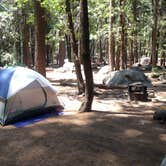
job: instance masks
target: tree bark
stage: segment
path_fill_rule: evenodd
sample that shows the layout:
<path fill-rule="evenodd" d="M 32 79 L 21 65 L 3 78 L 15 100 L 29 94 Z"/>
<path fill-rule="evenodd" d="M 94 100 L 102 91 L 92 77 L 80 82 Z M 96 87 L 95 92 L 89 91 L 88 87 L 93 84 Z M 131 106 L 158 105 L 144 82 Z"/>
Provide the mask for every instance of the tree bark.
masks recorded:
<path fill-rule="evenodd" d="M 40 1 L 36 0 L 34 2 L 34 6 L 35 22 L 35 70 L 44 76 L 46 76 L 46 69 L 45 71 L 46 63 L 45 46 L 45 36 L 46 28 L 45 13 L 44 8 L 41 7 Z"/>
<path fill-rule="evenodd" d="M 138 4 L 137 6 L 138 1 L 137 0 L 133 0 L 132 3 L 132 9 L 133 17 L 134 21 L 133 19 L 134 27 L 134 29 L 132 34 L 133 36 L 133 57 L 134 55 L 133 60 L 134 60 L 133 63 L 137 63 L 139 58 L 138 57 L 138 36 L 137 38 L 138 34 L 136 33 L 138 33 L 137 29 L 138 21 L 137 22 L 138 16 L 138 9 L 137 8 Z"/>
<path fill-rule="evenodd" d="M 103 52 L 102 41 L 102 37 L 100 35 L 99 40 L 99 61 L 100 65 L 103 60 Z"/>
<path fill-rule="evenodd" d="M 95 54 L 95 40 L 93 38 L 90 42 L 90 56 L 94 58 Z"/>
<path fill-rule="evenodd" d="M 164 68 L 166 67 L 165 63 L 166 65 L 166 52 L 163 51 L 161 54 L 161 57 L 160 66 Z"/>
<path fill-rule="evenodd" d="M 58 59 L 58 63 L 59 67 L 62 67 L 64 65 L 65 53 L 66 53 L 65 46 L 65 41 L 61 40 L 59 43 L 59 50 Z"/>
<path fill-rule="evenodd" d="M 80 0 L 80 21 L 81 41 L 81 45 L 82 51 L 81 51 L 83 63 L 85 78 L 85 97 L 84 101 L 81 106 L 79 110 L 81 112 L 87 112 L 91 111 L 91 108 L 93 100 L 93 95 L 94 97 L 93 90 L 93 77 L 91 63 L 90 53 L 89 46 L 89 27 L 88 10 L 88 4 L 87 0 Z"/>
<path fill-rule="evenodd" d="M 29 39 L 29 27 L 27 23 L 26 22 L 26 15 L 23 15 L 23 24 L 22 28 L 23 40 L 23 63 L 30 68 L 32 63 L 30 54 Z"/>
<path fill-rule="evenodd" d="M 134 64 L 134 60 L 133 47 L 133 39 L 130 39 L 129 44 L 129 63 L 130 67 Z"/>
<path fill-rule="evenodd" d="M 120 68 L 120 56 L 121 44 L 119 40 L 117 47 L 116 53 L 115 66 L 115 70 L 119 70 Z"/>
<path fill-rule="evenodd" d="M 74 29 L 73 21 L 71 11 L 70 4 L 69 0 L 65 0 L 66 7 L 66 11 L 68 22 L 68 28 L 70 32 L 71 39 L 71 43 L 73 51 L 73 59 L 75 66 L 76 74 L 77 78 L 77 82 L 79 94 L 80 94 L 84 92 L 84 83 L 82 75 L 81 70 L 80 62 L 78 54 L 78 48 L 76 39 Z"/>
<path fill-rule="evenodd" d="M 154 68 L 157 64 L 157 35 L 158 29 L 157 31 L 158 27 L 158 0 L 152 0 L 153 14 L 153 20 L 154 22 L 152 30 L 152 54 L 151 52 L 152 65 Z"/>
<path fill-rule="evenodd" d="M 71 52 L 71 48 L 70 35 L 66 34 L 65 36 L 66 40 L 67 50 L 67 57 L 69 62 L 72 62 Z"/>
<path fill-rule="evenodd" d="M 34 25 L 30 25 L 29 27 L 30 33 L 30 52 L 32 59 L 32 66 L 34 66 L 35 62 L 35 29 Z"/>
<path fill-rule="evenodd" d="M 52 62 L 52 44 L 49 44 L 49 42 L 46 46 L 46 58 L 47 56 L 46 61 L 47 59 L 46 63 L 48 67 Z"/>
<path fill-rule="evenodd" d="M 110 0 L 110 9 L 109 24 L 109 64 L 111 68 L 112 72 L 115 68 L 115 37 L 114 33 L 113 28 L 114 21 L 115 19 L 113 15 L 113 11 L 112 11 L 115 6 L 114 2 L 115 4 L 114 0 Z"/>
<path fill-rule="evenodd" d="M 21 63 L 22 61 L 21 57 L 22 51 L 21 43 L 22 45 L 21 40 L 22 42 L 21 38 L 22 32 L 21 26 L 21 22 L 17 20 L 16 23 L 16 27 L 15 31 L 19 34 L 16 39 L 14 46 L 15 46 L 15 51 L 16 61 L 17 63 Z M 19 14 L 21 13 L 20 10 L 20 9 L 19 9 L 15 11 L 15 17 L 23 17 Z M 4 44 L 6 43 L 4 42 L 3 42 Z"/>
<path fill-rule="evenodd" d="M 127 67 L 127 55 L 126 44 L 128 44 L 124 41 L 126 41 L 125 39 L 126 35 L 125 28 L 125 15 L 124 11 L 121 11 L 120 16 L 120 22 L 121 26 L 120 37 L 121 41 L 120 39 L 121 47 L 121 59 L 120 68 L 122 69 L 126 69 Z M 120 6 L 122 9 L 125 2 L 125 0 L 120 0 Z"/>

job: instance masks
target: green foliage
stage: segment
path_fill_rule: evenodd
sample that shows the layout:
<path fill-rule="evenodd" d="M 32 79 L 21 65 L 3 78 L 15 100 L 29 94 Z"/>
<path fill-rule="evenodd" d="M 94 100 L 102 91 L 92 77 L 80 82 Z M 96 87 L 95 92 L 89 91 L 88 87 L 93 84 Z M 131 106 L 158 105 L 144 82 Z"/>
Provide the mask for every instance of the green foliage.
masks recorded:
<path fill-rule="evenodd" d="M 109 1 L 107 0 L 93 0 L 89 1 L 89 14 L 90 30 L 90 39 L 95 39 L 95 40 L 99 38 L 100 36 L 104 36 L 107 37 L 108 33 L 108 26 L 109 10 Z"/>
<path fill-rule="evenodd" d="M 0 43 L 0 51 L 4 50 L 5 51 L 10 51 L 10 47 L 13 46 L 16 34 L 14 30 L 12 29 L 15 29 L 13 24 L 14 18 L 13 13 L 10 11 L 14 9 L 10 6 L 9 7 L 9 8 L 10 10 L 1 11 L 0 14 L 0 34 L 1 38 Z"/>
<path fill-rule="evenodd" d="M 160 76 L 165 74 L 166 73 L 166 69 L 161 68 L 160 66 L 157 66 L 152 68 L 152 73 L 151 77 L 154 78 L 159 78 Z"/>
<path fill-rule="evenodd" d="M 115 18 L 114 25 L 112 31 L 114 32 L 117 43 L 119 39 L 119 33 L 121 29 L 120 23 L 120 13 L 124 11 L 126 18 L 126 31 L 128 40 L 137 37 L 137 42 L 143 45 L 142 49 L 144 49 L 146 53 L 150 54 L 151 49 L 151 37 L 153 21 L 153 15 L 152 4 L 151 0 L 130 0 L 124 2 L 122 7 L 119 0 L 114 0 L 115 5 L 111 13 Z M 23 12 L 29 25 L 33 26 L 34 22 L 33 0 L 9 0 L 4 3 L 0 3 L 0 34 L 1 38 L 0 43 L 0 52 L 3 52 L 5 56 L 7 56 L 7 52 L 14 57 L 15 55 L 11 52 L 15 52 L 13 48 L 17 41 L 21 38 L 21 34 L 19 29 L 22 22 Z M 51 45 L 54 45 L 54 49 L 58 49 L 58 42 L 64 39 L 65 34 L 68 34 L 67 23 L 65 9 L 64 1 L 60 0 L 42 0 L 41 2 L 42 6 L 46 9 L 47 29 L 47 35 L 46 42 Z M 110 0 L 88 0 L 89 8 L 89 15 L 90 35 L 90 39 L 98 43 L 101 38 L 103 42 L 108 40 L 109 26 L 109 16 L 110 10 L 109 6 Z M 166 52 L 166 9 L 166 0 L 160 0 L 159 7 L 159 21 L 158 50 L 159 56 L 164 52 Z M 71 0 L 71 6 L 74 24 L 77 39 L 79 39 L 79 0 Z M 134 35 L 137 34 L 137 36 Z"/>
<path fill-rule="evenodd" d="M 166 54 L 166 37 L 165 39 L 166 33 L 166 12 L 165 10 L 166 6 L 166 2 L 165 0 L 161 0 L 160 2 L 159 15 L 159 34 L 160 32 L 159 44 L 160 48 L 159 46 L 159 52 L 160 54 L 158 55 L 162 55 L 164 51 Z"/>
<path fill-rule="evenodd" d="M 164 70 L 159 66 L 155 67 L 153 67 L 152 70 L 152 72 L 156 73 L 160 73 Z"/>
<path fill-rule="evenodd" d="M 3 52 L 1 54 L 1 63 L 6 66 L 10 66 L 14 64 L 15 62 L 16 64 L 15 58 L 13 57 L 15 57 L 13 53 Z"/>

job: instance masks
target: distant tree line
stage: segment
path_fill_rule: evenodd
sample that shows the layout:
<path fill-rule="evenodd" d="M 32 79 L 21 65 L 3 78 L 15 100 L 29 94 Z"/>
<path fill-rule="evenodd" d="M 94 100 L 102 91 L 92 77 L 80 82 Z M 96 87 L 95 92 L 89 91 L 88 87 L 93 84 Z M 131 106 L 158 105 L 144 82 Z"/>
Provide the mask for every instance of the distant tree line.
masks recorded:
<path fill-rule="evenodd" d="M 0 3 L 0 35 L 2 36 L 0 42 L 0 62 L 4 64 L 8 63 L 23 64 L 30 66 L 36 66 L 37 70 L 43 70 L 43 65 L 57 64 L 62 67 L 65 58 L 74 62 L 79 72 L 79 67 L 78 58 L 82 64 L 80 54 L 81 50 L 80 45 L 80 14 L 79 1 L 44 0 L 39 1 L 23 0 L 8 0 Z M 92 60 L 96 60 L 99 63 L 106 63 L 110 64 L 112 70 L 124 69 L 138 62 L 142 56 L 146 56 L 151 57 L 151 62 L 152 66 L 156 67 L 159 57 L 161 60 L 161 65 L 164 66 L 166 57 L 166 10 L 165 12 L 166 4 L 165 0 L 128 0 L 88 0 L 89 10 L 88 14 L 89 18 L 90 38 L 90 53 Z M 42 42 L 44 43 L 37 45 L 37 42 Z M 43 75 L 46 71 L 42 71 Z M 80 82 L 79 85 L 83 87 Z"/>

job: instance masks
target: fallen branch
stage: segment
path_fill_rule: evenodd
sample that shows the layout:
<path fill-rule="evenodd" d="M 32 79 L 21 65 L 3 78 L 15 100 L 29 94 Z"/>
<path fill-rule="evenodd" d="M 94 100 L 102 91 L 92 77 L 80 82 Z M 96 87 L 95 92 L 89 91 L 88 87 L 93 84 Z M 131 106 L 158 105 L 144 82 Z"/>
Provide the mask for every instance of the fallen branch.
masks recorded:
<path fill-rule="evenodd" d="M 95 87 L 103 89 L 127 89 L 129 87 L 125 85 L 113 86 L 109 86 L 109 87 L 103 84 L 94 84 L 94 88 Z"/>

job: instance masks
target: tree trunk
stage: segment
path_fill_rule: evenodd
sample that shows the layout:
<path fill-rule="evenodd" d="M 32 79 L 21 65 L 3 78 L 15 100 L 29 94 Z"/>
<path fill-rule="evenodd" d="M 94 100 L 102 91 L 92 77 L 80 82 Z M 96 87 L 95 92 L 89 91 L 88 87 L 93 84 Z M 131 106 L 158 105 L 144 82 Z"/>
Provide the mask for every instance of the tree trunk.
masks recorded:
<path fill-rule="evenodd" d="M 158 27 L 158 0 L 152 0 L 153 14 L 153 20 L 154 22 L 152 30 L 152 54 L 151 52 L 152 65 L 154 68 L 157 64 L 157 35 L 158 29 L 157 31 Z"/>
<path fill-rule="evenodd" d="M 65 53 L 66 53 L 65 46 L 65 41 L 60 40 L 62 41 L 59 42 L 59 50 L 58 59 L 58 63 L 59 67 L 62 67 L 64 65 Z"/>
<path fill-rule="evenodd" d="M 93 77 L 91 63 L 90 53 L 89 46 L 89 27 L 88 10 L 88 4 L 87 0 L 80 0 L 80 28 L 81 34 L 81 45 L 82 51 L 81 51 L 83 63 L 84 68 L 85 80 L 85 97 L 84 101 L 81 106 L 79 110 L 81 112 L 86 112 L 91 111 L 91 108 L 93 100 L 93 95 L 94 97 L 93 90 Z"/>
<path fill-rule="evenodd" d="M 16 63 L 20 63 L 21 65 L 22 59 L 22 26 L 21 22 L 17 19 L 15 23 L 15 32 L 20 35 L 17 35 L 14 45 L 15 48 L 14 49 L 15 53 Z M 22 14 L 21 9 L 17 9 L 14 13 L 15 17 L 17 18 L 22 17 Z M 6 45 L 4 40 L 2 40 L 4 45 L 4 46 Z M 5 63 L 7 63 L 6 61 Z"/>
<path fill-rule="evenodd" d="M 46 60 L 47 58 L 47 63 L 46 63 L 48 67 L 52 62 L 52 44 L 47 44 L 46 47 L 46 58 L 47 56 Z"/>
<path fill-rule="evenodd" d="M 116 53 L 116 57 L 115 61 L 116 59 L 115 64 L 115 70 L 119 70 L 120 68 L 120 54 L 121 44 L 119 40 L 117 47 Z"/>
<path fill-rule="evenodd" d="M 121 61 L 120 65 L 121 69 L 126 69 L 127 67 L 127 57 L 126 44 L 128 44 L 124 41 L 126 41 L 125 38 L 126 37 L 125 34 L 126 36 L 125 29 L 125 15 L 124 11 L 121 11 L 120 16 L 120 22 L 121 26 L 120 37 L 121 41 L 120 39 L 121 47 Z M 120 0 L 120 5 L 122 9 L 125 2 L 125 0 Z"/>
<path fill-rule="evenodd" d="M 114 0 L 110 0 L 110 9 L 109 24 L 109 64 L 111 67 L 112 72 L 115 68 L 115 38 L 113 28 L 114 21 L 115 19 L 113 15 L 113 12 L 112 11 L 115 6 L 114 3 L 115 3 Z"/>
<path fill-rule="evenodd" d="M 139 58 L 138 57 L 138 48 L 137 35 L 135 31 L 133 44 L 134 54 L 134 63 L 137 63 Z"/>
<path fill-rule="evenodd" d="M 104 60 L 106 56 L 107 54 L 108 56 L 108 39 L 106 37 L 103 42 L 103 60 L 102 58 L 103 61 L 101 62 L 105 63 Z M 114 58 L 114 63 L 115 61 L 115 56 Z"/>
<path fill-rule="evenodd" d="M 23 35 L 23 63 L 30 68 L 32 63 L 31 60 L 30 54 L 29 39 L 29 27 L 27 23 L 26 22 L 26 17 L 24 14 L 23 19 L 22 33 Z"/>
<path fill-rule="evenodd" d="M 164 68 L 166 67 L 165 65 L 166 63 L 166 53 L 164 51 L 161 53 L 161 57 L 160 66 Z"/>
<path fill-rule="evenodd" d="M 90 43 L 90 56 L 94 58 L 95 54 L 95 40 L 93 38 Z"/>
<path fill-rule="evenodd" d="M 103 52 L 102 41 L 102 37 L 100 35 L 99 42 L 99 61 L 100 65 L 103 60 Z"/>
<path fill-rule="evenodd" d="M 15 44 L 16 55 L 16 59 L 17 63 L 21 63 L 21 41 L 20 36 L 19 36 Z"/>
<path fill-rule="evenodd" d="M 130 67 L 134 64 L 134 60 L 133 47 L 133 39 L 130 39 L 129 44 L 129 63 Z"/>
<path fill-rule="evenodd" d="M 34 63 L 35 59 L 35 31 L 34 33 L 35 29 L 33 25 L 31 25 L 29 26 L 30 30 L 29 28 L 30 32 L 30 52 L 32 59 L 32 64 L 34 67 L 35 61 Z"/>
<path fill-rule="evenodd" d="M 80 94 L 84 92 L 84 83 L 81 71 L 80 61 L 78 55 L 78 48 L 75 36 L 73 21 L 71 11 L 70 4 L 69 0 L 65 0 L 66 7 L 66 11 L 68 22 L 68 28 L 70 32 L 71 38 L 71 43 L 73 51 L 73 59 L 75 66 L 76 73 L 77 79 L 78 90 Z"/>
<path fill-rule="evenodd" d="M 71 52 L 71 48 L 70 35 L 65 35 L 67 48 L 67 57 L 69 62 L 72 62 Z"/>
<path fill-rule="evenodd" d="M 137 6 L 138 1 L 137 0 L 133 0 L 132 3 L 132 10 L 133 16 L 134 22 L 133 20 L 134 25 L 134 29 L 132 34 L 133 36 L 133 57 L 134 55 L 133 61 L 134 59 L 133 63 L 137 63 L 138 61 L 138 39 L 137 34 L 138 36 L 137 32 L 138 34 L 137 30 L 138 20 L 137 22 L 138 16 L 138 8 L 137 10 L 138 4 Z"/>
<path fill-rule="evenodd" d="M 41 7 L 40 1 L 36 0 L 34 2 L 34 6 L 35 22 L 35 70 L 44 76 L 46 76 L 46 72 L 45 68 L 46 64 L 45 45 L 45 36 L 46 28 L 45 13 L 44 8 Z"/>

